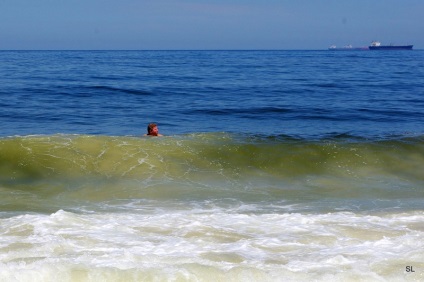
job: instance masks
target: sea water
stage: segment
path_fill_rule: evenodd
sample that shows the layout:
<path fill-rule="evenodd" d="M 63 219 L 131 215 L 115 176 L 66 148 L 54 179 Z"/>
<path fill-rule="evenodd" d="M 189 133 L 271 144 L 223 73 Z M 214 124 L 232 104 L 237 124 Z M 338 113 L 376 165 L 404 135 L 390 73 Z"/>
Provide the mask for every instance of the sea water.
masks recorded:
<path fill-rule="evenodd" d="M 1 51 L 0 84 L 0 281 L 373 281 L 423 281 L 424 275 L 424 52 L 415 50 L 382 52 L 364 51 L 335 52 L 325 51 Z M 157 122 L 164 138 L 143 137 L 148 122 Z"/>

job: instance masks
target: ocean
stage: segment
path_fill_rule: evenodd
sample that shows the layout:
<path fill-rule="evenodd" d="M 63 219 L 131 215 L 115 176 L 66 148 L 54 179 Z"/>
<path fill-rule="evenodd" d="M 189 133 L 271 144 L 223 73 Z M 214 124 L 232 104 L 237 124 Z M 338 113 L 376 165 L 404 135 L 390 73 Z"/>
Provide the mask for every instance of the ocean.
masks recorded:
<path fill-rule="evenodd" d="M 222 51 L 0 51 L 0 281 L 424 281 L 424 51 L 357 51 L 335 52 L 324 50 Z M 156 122 L 163 137 L 145 137 L 146 127 L 151 122 Z"/>

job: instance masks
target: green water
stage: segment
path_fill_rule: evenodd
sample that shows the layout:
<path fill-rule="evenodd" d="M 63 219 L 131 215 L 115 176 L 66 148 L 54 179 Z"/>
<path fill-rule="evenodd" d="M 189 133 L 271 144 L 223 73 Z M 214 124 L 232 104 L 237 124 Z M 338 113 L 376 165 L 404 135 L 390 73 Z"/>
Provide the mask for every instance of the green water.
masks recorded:
<path fill-rule="evenodd" d="M 54 209 L 58 206 L 77 205 L 82 202 L 97 203 L 107 201 L 143 199 L 189 201 L 222 200 L 228 199 L 250 202 L 264 202 L 287 201 L 295 203 L 321 202 L 320 207 L 329 202 L 347 203 L 354 201 L 366 202 L 389 201 L 388 207 L 401 198 L 415 206 L 414 199 L 422 199 L 424 183 L 424 143 L 420 138 L 396 140 L 374 141 L 330 140 L 308 141 L 285 138 L 262 138 L 217 133 L 151 138 L 75 135 L 32 136 L 0 139 L 0 192 L 3 199 L 1 207 L 8 210 L 23 210 Z"/>

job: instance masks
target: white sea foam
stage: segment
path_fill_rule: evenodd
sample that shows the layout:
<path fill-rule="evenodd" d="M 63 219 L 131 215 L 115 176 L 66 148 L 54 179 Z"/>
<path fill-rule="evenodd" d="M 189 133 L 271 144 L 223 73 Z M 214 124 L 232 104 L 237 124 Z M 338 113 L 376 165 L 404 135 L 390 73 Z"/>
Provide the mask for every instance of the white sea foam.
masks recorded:
<path fill-rule="evenodd" d="M 50 215 L 31 214 L 0 219 L 0 281 L 94 281 L 179 280 L 197 280 L 206 281 L 224 279 L 229 281 L 286 280 L 354 280 L 361 279 L 378 281 L 393 280 L 404 280 L 417 281 L 424 278 L 424 212 L 376 215 L 364 215 L 352 213 L 308 214 L 254 214 L 198 209 L 194 210 L 157 210 L 153 212 L 75 214 L 62 210 Z M 406 266 L 412 266 L 415 272 L 406 272 Z"/>

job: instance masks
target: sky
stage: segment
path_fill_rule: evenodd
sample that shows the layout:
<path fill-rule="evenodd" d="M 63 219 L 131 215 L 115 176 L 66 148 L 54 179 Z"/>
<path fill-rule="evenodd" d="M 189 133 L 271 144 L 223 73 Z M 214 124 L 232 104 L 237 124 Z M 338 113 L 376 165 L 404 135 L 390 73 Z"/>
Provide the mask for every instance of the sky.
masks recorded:
<path fill-rule="evenodd" d="M 0 50 L 217 50 L 234 50 L 268 49 L 275 50 L 310 49 L 315 50 L 326 49 L 331 45 L 343 46 L 350 44 L 356 47 L 369 45 L 372 41 L 377 40 L 384 44 L 414 44 L 414 49 L 424 49 L 424 0 L 214 0 L 29 0 L 0 0 Z"/>

